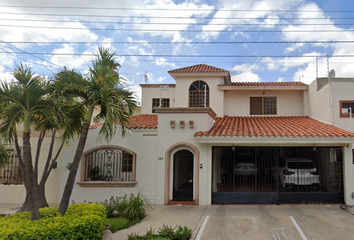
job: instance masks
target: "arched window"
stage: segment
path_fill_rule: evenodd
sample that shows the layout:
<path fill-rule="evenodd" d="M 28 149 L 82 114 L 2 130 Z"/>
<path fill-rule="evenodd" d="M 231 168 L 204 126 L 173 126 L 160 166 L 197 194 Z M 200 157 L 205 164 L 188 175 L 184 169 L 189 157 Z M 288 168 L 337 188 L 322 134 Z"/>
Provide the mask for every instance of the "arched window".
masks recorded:
<path fill-rule="evenodd" d="M 135 181 L 135 157 L 132 153 L 116 148 L 104 148 L 92 152 L 86 155 L 84 161 L 84 181 L 121 181 L 126 182 Z"/>
<path fill-rule="evenodd" d="M 209 107 L 209 88 L 207 84 L 203 81 L 201 81 L 200 80 L 192 83 L 189 89 L 189 107 Z"/>

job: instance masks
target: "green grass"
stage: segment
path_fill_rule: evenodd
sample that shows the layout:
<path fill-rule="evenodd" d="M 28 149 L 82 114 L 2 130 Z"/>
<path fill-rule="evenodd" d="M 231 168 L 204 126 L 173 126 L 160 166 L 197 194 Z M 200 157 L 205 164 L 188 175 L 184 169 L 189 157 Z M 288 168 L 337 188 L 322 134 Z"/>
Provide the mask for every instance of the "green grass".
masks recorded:
<path fill-rule="evenodd" d="M 123 229 L 129 228 L 129 227 L 134 225 L 138 223 L 140 221 L 132 221 L 124 217 L 117 217 L 115 218 L 108 218 L 108 224 L 110 224 L 110 229 L 112 233 L 116 232 Z"/>

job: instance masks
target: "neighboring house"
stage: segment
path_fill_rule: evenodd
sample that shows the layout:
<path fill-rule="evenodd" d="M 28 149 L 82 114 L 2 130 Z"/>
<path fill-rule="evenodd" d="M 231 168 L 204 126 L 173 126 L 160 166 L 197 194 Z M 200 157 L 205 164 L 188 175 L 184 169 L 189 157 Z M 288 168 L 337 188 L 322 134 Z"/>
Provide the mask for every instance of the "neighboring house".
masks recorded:
<path fill-rule="evenodd" d="M 119 132 L 109 143 L 97 142 L 97 136 L 101 124 L 92 124 L 72 197 L 75 202 L 90 201 L 102 201 L 113 196 L 142 192 L 155 204 L 193 204 L 206 205 L 218 203 L 344 203 L 354 206 L 354 175 L 353 152 L 354 135 L 352 127 L 350 108 L 354 109 L 354 79 L 329 78 L 318 78 L 309 85 L 299 82 L 279 82 L 231 83 L 230 72 L 216 67 L 201 64 L 169 71 L 169 73 L 175 80 L 175 84 L 141 84 L 142 90 L 141 114 L 133 117 L 126 136 L 121 137 Z M 68 172 L 66 167 L 73 158 L 77 141 L 66 144 L 57 167 L 47 184 L 50 186 L 49 199 L 57 203 L 64 187 Z M 16 186 L 0 186 L 0 192 L 6 191 L 11 194 Z M 6 202 L 11 198 L 0 196 L 0 202 Z M 12 197 L 13 202 L 21 202 L 22 198 Z"/>

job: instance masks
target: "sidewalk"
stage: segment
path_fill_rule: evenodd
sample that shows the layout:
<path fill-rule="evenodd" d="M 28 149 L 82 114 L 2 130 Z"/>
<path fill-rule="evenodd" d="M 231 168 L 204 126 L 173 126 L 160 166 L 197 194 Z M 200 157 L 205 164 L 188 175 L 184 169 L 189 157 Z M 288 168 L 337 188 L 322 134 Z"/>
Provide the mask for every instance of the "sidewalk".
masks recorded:
<path fill-rule="evenodd" d="M 148 229 L 152 228 L 157 232 L 160 227 L 164 224 L 173 226 L 174 228 L 176 225 L 185 226 L 193 230 L 192 240 L 204 219 L 202 218 L 205 210 L 207 209 L 207 206 L 190 206 L 170 205 L 166 206 L 160 205 L 153 205 L 152 208 L 154 209 L 148 212 L 146 217 L 142 220 L 142 222 L 129 228 L 113 233 L 112 240 L 122 240 L 127 239 L 127 235 L 134 233 L 137 233 L 141 235 L 145 234 Z"/>
<path fill-rule="evenodd" d="M 7 215 L 15 213 L 21 208 L 22 204 L 0 204 L 0 215 Z"/>

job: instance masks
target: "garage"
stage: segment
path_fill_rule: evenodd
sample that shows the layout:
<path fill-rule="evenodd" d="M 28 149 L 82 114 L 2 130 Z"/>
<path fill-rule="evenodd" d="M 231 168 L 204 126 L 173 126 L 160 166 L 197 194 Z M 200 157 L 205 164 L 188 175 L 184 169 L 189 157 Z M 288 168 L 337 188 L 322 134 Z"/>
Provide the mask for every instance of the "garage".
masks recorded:
<path fill-rule="evenodd" d="M 259 146 L 249 147 L 240 147 L 234 146 L 216 146 L 212 147 L 212 204 L 279 204 L 286 203 L 317 204 L 344 203 L 343 188 L 343 168 L 342 164 L 343 156 L 343 151 L 342 147 L 331 147 L 327 146 L 321 147 L 316 146 L 288 147 L 263 147 Z"/>

